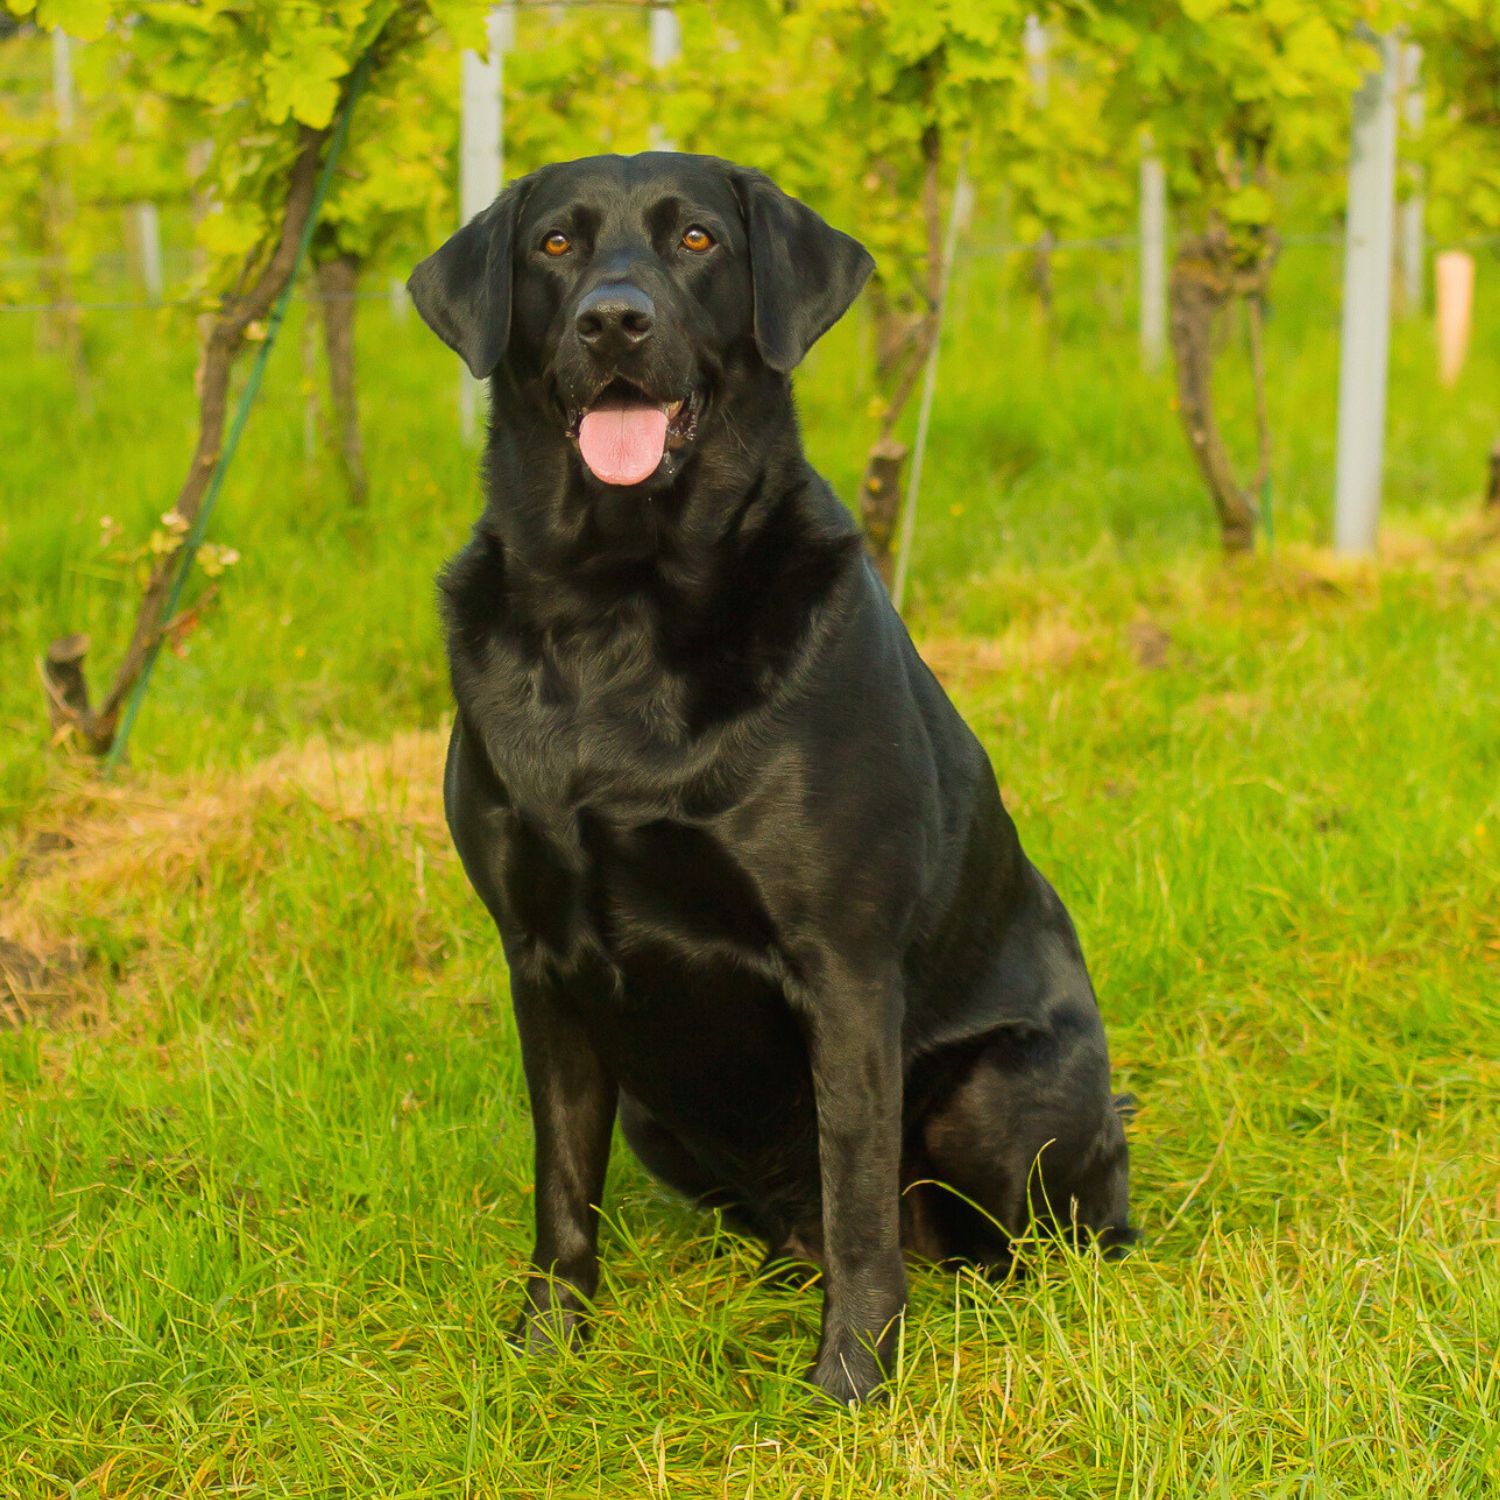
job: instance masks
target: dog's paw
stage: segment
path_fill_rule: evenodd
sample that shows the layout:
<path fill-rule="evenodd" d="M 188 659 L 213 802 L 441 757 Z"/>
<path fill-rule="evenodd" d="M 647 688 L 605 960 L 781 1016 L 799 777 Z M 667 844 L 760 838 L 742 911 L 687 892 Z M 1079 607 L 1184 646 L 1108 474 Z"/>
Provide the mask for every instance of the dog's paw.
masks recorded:
<path fill-rule="evenodd" d="M 588 1327 L 587 1311 L 580 1298 L 569 1289 L 550 1282 L 537 1282 L 528 1288 L 526 1301 L 512 1335 L 513 1342 L 529 1356 L 545 1359 L 578 1351 L 585 1341 Z"/>
<path fill-rule="evenodd" d="M 846 1407 L 888 1400 L 888 1395 L 883 1384 L 885 1375 L 875 1354 L 864 1345 L 850 1341 L 820 1352 L 818 1359 L 806 1373 L 806 1379 L 824 1395 L 840 1405 Z"/>

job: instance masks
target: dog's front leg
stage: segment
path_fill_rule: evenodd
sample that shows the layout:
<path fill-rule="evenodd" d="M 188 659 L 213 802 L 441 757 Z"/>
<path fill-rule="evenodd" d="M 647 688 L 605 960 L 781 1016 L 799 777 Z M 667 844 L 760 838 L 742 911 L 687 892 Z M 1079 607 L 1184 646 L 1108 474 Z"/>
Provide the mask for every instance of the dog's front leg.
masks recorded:
<path fill-rule="evenodd" d="M 825 1290 L 819 1354 L 807 1377 L 841 1404 L 862 1401 L 875 1394 L 892 1367 L 907 1292 L 899 1225 L 899 1171 L 902 1111 L 901 1024 L 898 980 L 894 975 L 864 976 L 847 974 L 818 987 L 805 1016 L 816 1098 L 824 1241 Z"/>
<path fill-rule="evenodd" d="M 584 1032 L 541 991 L 513 980 L 513 996 L 535 1131 L 535 1249 L 522 1317 L 522 1333 L 530 1353 L 574 1346 L 581 1338 L 586 1302 L 593 1297 L 598 1281 L 598 1207 L 601 1203 L 618 1091 Z"/>

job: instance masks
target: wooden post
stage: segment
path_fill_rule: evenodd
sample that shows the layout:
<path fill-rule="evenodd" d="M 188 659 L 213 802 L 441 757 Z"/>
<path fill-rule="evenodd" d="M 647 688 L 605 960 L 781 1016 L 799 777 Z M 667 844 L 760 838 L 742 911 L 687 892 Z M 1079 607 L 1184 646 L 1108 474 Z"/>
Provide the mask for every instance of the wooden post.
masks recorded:
<path fill-rule="evenodd" d="M 1155 154 L 1149 135 L 1144 142 L 1139 177 L 1139 317 L 1140 350 L 1143 368 L 1152 374 L 1161 368 L 1166 344 L 1167 304 L 1166 207 L 1166 182 L 1163 161 Z"/>
<path fill-rule="evenodd" d="M 320 399 L 316 358 L 317 314 L 313 299 L 317 295 L 315 282 L 310 295 L 303 303 L 299 335 L 299 348 L 303 402 L 302 438 L 304 463 L 310 465 L 317 455 L 320 421 Z"/>
<path fill-rule="evenodd" d="M 188 181 L 191 187 L 190 211 L 193 233 L 190 252 L 190 263 L 193 276 L 203 276 L 207 263 L 207 256 L 198 233 L 199 228 L 214 204 L 214 190 L 206 175 L 212 159 L 212 142 L 199 140 L 187 146 L 185 154 Z"/>
<path fill-rule="evenodd" d="M 961 159 L 944 237 L 937 304 L 932 314 L 936 321 L 924 374 L 910 480 L 901 521 L 891 594 L 894 607 L 899 613 L 904 601 L 915 534 L 916 517 L 938 371 L 943 322 L 962 218 L 969 191 L 966 160 Z"/>
<path fill-rule="evenodd" d="M 1022 43 L 1032 107 L 1041 112 L 1047 108 L 1050 96 L 1050 40 L 1046 25 L 1037 13 L 1028 13 L 1024 19 Z M 1036 295 L 1033 313 L 1046 330 L 1049 358 L 1053 351 L 1056 334 L 1052 316 L 1054 301 L 1053 261 L 1055 234 L 1050 223 L 1044 223 L 1030 259 L 1030 283 Z"/>
<path fill-rule="evenodd" d="M 500 192 L 503 181 L 503 53 L 513 38 L 513 19 L 509 4 L 492 8 L 487 19 L 488 54 L 485 58 L 466 50 L 461 58 L 460 218 L 464 224 L 488 207 Z M 462 370 L 459 377 L 459 412 L 462 441 L 472 445 L 478 436 L 481 383 Z"/>
<path fill-rule="evenodd" d="M 1446 389 L 1455 386 L 1465 364 L 1471 336 L 1475 278 L 1475 258 L 1465 250 L 1449 250 L 1437 255 L 1435 266 L 1437 334 L 1440 384 Z"/>
<path fill-rule="evenodd" d="M 1387 37 L 1375 39 L 1382 59 L 1378 70 L 1368 73 L 1354 100 L 1347 218 L 1337 444 L 1334 539 L 1336 552 L 1351 555 L 1370 554 L 1375 548 L 1381 500 L 1391 293 L 1396 127 L 1395 101 L 1399 43 Z"/>
<path fill-rule="evenodd" d="M 1023 46 L 1029 82 L 1034 103 L 1041 109 L 1047 106 L 1050 94 L 1049 39 L 1045 25 L 1036 13 L 1028 13 L 1024 20 Z"/>
<path fill-rule="evenodd" d="M 156 303 L 162 299 L 164 286 L 162 248 L 158 207 L 153 201 L 143 200 L 130 205 L 142 287 L 148 301 Z"/>
<path fill-rule="evenodd" d="M 1402 293 L 1402 311 L 1407 317 L 1419 315 L 1423 308 L 1425 285 L 1425 200 L 1423 167 L 1415 163 L 1410 167 L 1411 189 L 1399 209 L 1399 248 Z M 1425 98 L 1421 80 L 1422 48 L 1419 44 L 1407 44 L 1401 48 L 1402 72 L 1402 127 L 1415 140 L 1422 135 L 1425 119 Z"/>
<path fill-rule="evenodd" d="M 346 252 L 317 261 L 313 267 L 328 379 L 328 402 L 325 420 L 320 423 L 324 443 L 337 461 L 349 504 L 359 508 L 367 502 L 369 487 L 359 415 L 356 338 L 360 278 L 365 265 L 361 256 Z"/>
<path fill-rule="evenodd" d="M 52 65 L 53 99 L 59 134 L 70 135 L 74 127 L 76 112 L 71 53 L 71 39 L 61 29 L 52 31 Z"/>
<path fill-rule="evenodd" d="M 77 306 L 68 254 L 76 229 L 77 206 L 71 146 L 76 124 L 76 100 L 71 39 L 61 30 L 52 31 L 52 101 L 56 134 L 43 155 L 39 195 L 42 263 L 39 276 L 41 299 L 52 307 L 40 317 L 37 326 L 44 346 L 60 351 L 71 369 L 80 403 L 90 406 L 92 398 L 82 332 L 82 316 Z"/>
<path fill-rule="evenodd" d="M 676 61 L 681 51 L 681 38 L 680 23 L 674 9 L 665 5 L 657 5 L 649 10 L 650 61 L 653 72 L 658 75 L 657 100 L 661 98 L 659 75 Z M 650 128 L 650 145 L 652 150 L 672 150 L 672 143 L 660 122 L 654 120 Z"/>

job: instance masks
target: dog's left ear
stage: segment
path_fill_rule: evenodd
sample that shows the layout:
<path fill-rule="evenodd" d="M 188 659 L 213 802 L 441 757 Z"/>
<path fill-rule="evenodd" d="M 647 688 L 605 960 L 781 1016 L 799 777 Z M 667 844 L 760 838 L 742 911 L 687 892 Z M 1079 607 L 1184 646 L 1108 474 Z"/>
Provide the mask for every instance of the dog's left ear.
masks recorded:
<path fill-rule="evenodd" d="M 512 252 L 518 215 L 528 186 L 524 178 L 511 185 L 492 203 L 414 269 L 406 284 L 415 306 L 428 326 L 462 357 L 476 379 L 490 376 L 504 356 L 508 342 L 511 316 Z"/>
<path fill-rule="evenodd" d="M 765 363 L 782 374 L 792 371 L 813 344 L 845 313 L 874 269 L 874 260 L 858 241 L 829 225 L 814 211 L 781 190 L 762 173 L 745 170 L 736 179 L 748 230 L 754 299 L 754 335 Z"/>

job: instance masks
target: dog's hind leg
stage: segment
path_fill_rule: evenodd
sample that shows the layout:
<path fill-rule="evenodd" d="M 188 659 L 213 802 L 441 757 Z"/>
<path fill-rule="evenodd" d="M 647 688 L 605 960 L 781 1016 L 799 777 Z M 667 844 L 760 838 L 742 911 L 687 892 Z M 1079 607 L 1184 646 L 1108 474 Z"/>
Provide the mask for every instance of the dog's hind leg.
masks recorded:
<path fill-rule="evenodd" d="M 1047 1025 L 1006 1026 L 973 1044 L 969 1062 L 945 1097 L 935 1101 L 920 1123 L 919 1138 L 929 1177 L 942 1186 L 921 1188 L 924 1215 L 937 1231 L 945 1258 L 978 1264 L 1000 1273 L 1010 1268 L 1013 1244 L 1033 1221 L 1048 1222 L 1080 1243 L 1097 1241 L 1108 1252 L 1136 1238 L 1128 1223 L 1128 1153 L 1119 1106 L 1107 1089 L 1107 1059 L 1091 999 L 1088 1013 L 1063 1007 Z"/>

